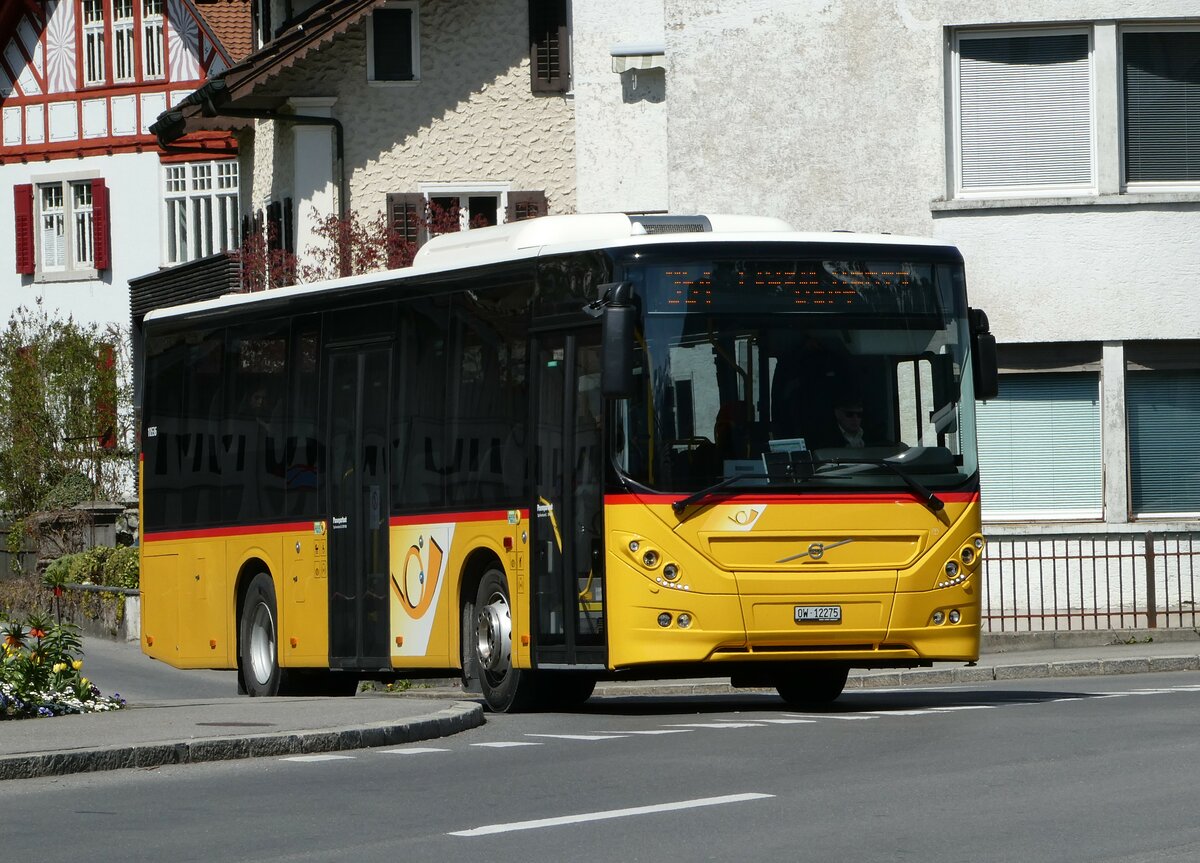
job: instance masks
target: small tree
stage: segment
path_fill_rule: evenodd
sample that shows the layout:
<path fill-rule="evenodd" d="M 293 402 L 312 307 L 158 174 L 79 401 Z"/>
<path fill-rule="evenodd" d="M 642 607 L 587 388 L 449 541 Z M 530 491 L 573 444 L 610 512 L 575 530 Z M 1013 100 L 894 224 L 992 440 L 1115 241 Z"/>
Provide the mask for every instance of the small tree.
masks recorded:
<path fill-rule="evenodd" d="M 67 507 L 90 499 L 119 499 L 132 491 L 132 414 L 127 333 L 115 325 L 104 328 L 51 317 L 39 303 L 32 309 L 22 307 L 14 312 L 0 338 L 0 506 L 7 515 L 18 519 L 38 510 Z"/>

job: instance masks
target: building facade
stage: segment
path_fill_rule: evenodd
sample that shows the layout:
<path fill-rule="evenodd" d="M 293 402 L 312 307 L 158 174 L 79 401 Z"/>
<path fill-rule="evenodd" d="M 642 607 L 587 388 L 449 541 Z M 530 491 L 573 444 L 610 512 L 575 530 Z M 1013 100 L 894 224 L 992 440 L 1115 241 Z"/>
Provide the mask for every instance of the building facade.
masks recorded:
<path fill-rule="evenodd" d="M 232 63 L 237 49 L 249 50 L 249 5 L 243 0 L 27 0 L 5 4 L 0 11 L 0 120 L 4 145 L 0 155 L 0 188 L 10 203 L 0 209 L 0 315 L 40 302 L 54 314 L 99 324 L 128 322 L 130 278 L 163 267 L 185 262 L 233 247 L 237 241 L 239 174 L 234 141 L 230 135 L 206 133 L 183 139 L 172 151 L 161 151 L 148 128 L 163 110 Z"/>

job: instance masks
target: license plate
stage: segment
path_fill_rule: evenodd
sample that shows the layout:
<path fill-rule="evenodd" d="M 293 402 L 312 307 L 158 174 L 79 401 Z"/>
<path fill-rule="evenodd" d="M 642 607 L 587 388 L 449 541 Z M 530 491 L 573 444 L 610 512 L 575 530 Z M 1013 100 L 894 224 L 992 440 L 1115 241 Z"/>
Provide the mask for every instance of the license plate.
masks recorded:
<path fill-rule="evenodd" d="M 795 622 L 841 622 L 841 606 L 795 606 Z"/>

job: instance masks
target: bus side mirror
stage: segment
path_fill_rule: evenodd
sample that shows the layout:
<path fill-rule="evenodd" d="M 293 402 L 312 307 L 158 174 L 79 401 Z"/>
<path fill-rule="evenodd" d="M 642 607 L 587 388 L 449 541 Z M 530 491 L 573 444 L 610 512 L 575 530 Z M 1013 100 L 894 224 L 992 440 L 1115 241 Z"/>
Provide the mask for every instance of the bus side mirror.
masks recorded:
<path fill-rule="evenodd" d="M 995 398 L 998 394 L 998 366 L 996 342 L 994 335 L 990 333 L 990 325 L 985 313 L 978 309 L 969 309 L 969 317 L 973 363 L 975 394 L 977 400 L 986 401 Z"/>
<path fill-rule="evenodd" d="M 605 398 L 622 399 L 632 397 L 634 390 L 634 356 L 635 334 L 638 315 L 631 296 L 632 286 L 628 283 L 620 283 L 612 287 L 608 302 L 603 308 L 602 333 L 601 391 Z"/>

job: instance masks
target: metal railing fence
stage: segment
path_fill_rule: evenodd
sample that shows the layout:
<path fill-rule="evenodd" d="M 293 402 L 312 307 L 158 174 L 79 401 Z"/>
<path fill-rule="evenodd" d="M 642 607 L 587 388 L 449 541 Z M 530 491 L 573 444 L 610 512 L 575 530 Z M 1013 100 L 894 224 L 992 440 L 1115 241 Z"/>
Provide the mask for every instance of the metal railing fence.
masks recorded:
<path fill-rule="evenodd" d="M 1143 534 L 1090 533 L 989 537 L 985 555 L 982 618 L 983 632 L 1011 632 L 1157 628 L 1195 628 L 1200 625 L 1198 586 L 1200 579 L 1200 532 L 1147 532 Z"/>

